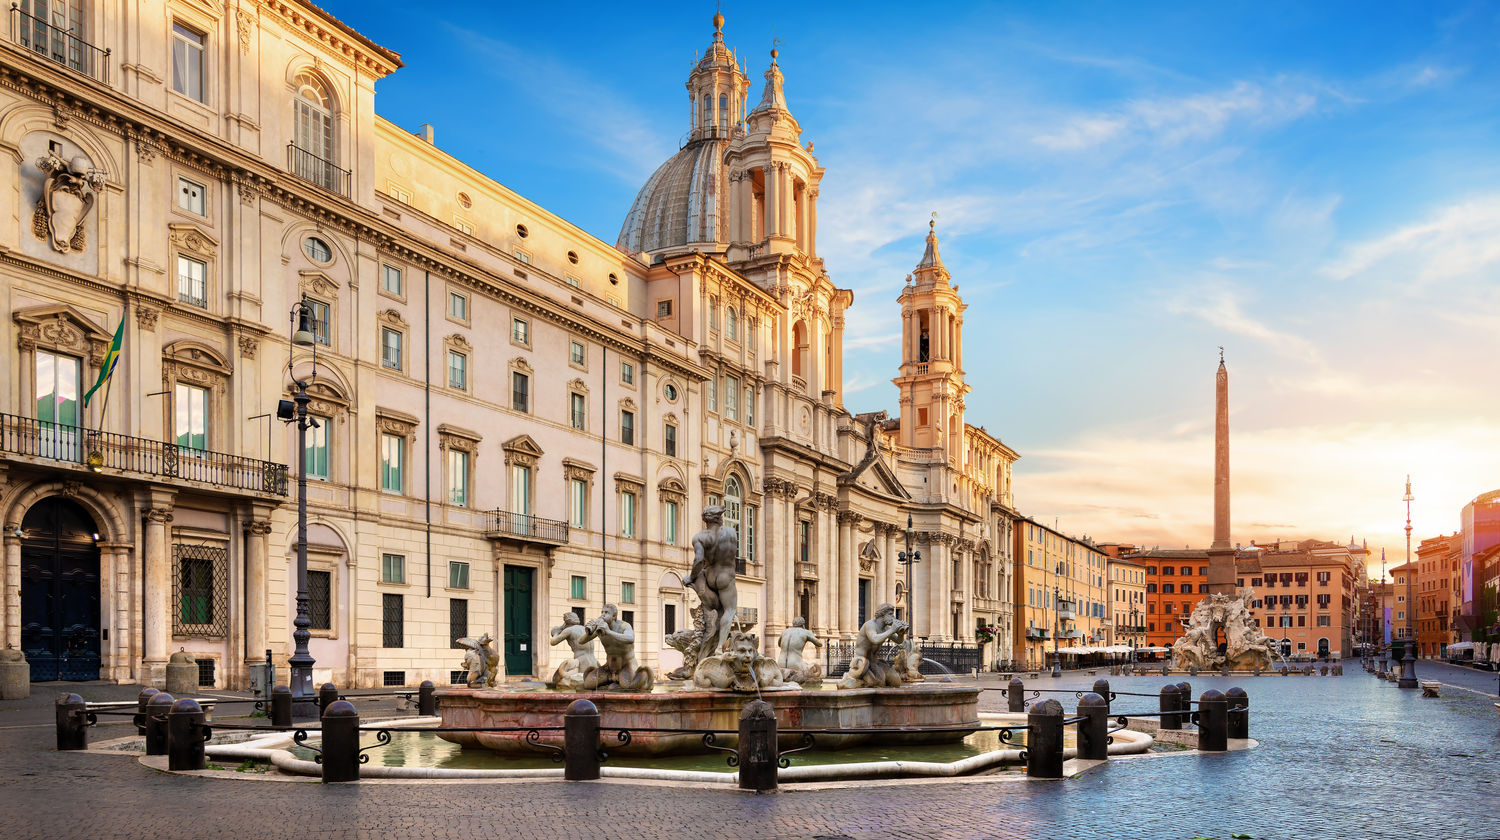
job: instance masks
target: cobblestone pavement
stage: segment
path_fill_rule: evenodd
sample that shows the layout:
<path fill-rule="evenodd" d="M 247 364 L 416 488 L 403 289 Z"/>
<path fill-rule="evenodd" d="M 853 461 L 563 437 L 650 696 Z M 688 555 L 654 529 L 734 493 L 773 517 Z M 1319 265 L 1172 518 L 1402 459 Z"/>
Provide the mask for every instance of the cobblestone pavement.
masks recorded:
<path fill-rule="evenodd" d="M 50 703 L 58 686 L 37 686 L 32 700 L 0 706 L 0 838 L 131 838 L 260 840 L 264 838 L 588 838 L 881 838 L 1221 838 L 1487 838 L 1500 837 L 1493 768 L 1500 759 L 1500 720 L 1490 698 L 1456 690 L 1434 700 L 1375 679 L 1351 661 L 1343 677 L 1188 678 L 1195 692 L 1238 684 L 1248 689 L 1252 705 L 1251 734 L 1262 742 L 1255 750 L 1220 755 L 1179 754 L 1112 762 L 1098 771 L 1060 782 L 931 781 L 911 784 L 866 783 L 761 796 L 687 786 L 620 783 L 370 783 L 347 785 L 171 776 L 142 767 L 134 757 L 55 752 Z M 1158 677 L 1112 677 L 1113 689 L 1155 694 L 1168 680 Z M 91 685 L 72 688 L 92 700 L 134 698 L 137 688 Z M 1074 674 L 1031 681 L 1038 688 L 1087 688 L 1095 677 Z M 1116 712 L 1155 710 L 1154 698 L 1119 696 Z M 107 723 L 89 732 L 94 742 L 129 734 L 123 723 Z M 1003 696 L 986 692 L 984 706 L 1002 708 Z M 1446 680 L 1424 662 L 1418 673 Z"/>

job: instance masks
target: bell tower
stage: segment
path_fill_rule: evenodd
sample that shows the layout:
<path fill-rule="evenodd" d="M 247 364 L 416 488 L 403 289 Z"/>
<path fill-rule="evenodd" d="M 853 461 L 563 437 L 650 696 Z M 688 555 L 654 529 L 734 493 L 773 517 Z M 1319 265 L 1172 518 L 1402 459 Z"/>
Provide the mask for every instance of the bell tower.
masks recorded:
<path fill-rule="evenodd" d="M 900 392 L 902 446 L 945 449 L 950 461 L 963 458 L 964 403 L 971 386 L 965 384 L 962 363 L 962 313 L 966 307 L 940 258 L 934 220 L 930 224 L 924 253 L 898 299 L 902 306 L 903 326 L 902 360 L 899 375 L 893 380 Z"/>
<path fill-rule="evenodd" d="M 688 142 L 706 139 L 728 139 L 743 124 L 745 100 L 749 85 L 748 76 L 740 70 L 737 60 L 724 43 L 723 33 L 724 17 L 717 12 L 713 19 L 715 29 L 712 42 L 691 72 L 686 84 L 690 101 L 690 123 L 688 135 Z"/>

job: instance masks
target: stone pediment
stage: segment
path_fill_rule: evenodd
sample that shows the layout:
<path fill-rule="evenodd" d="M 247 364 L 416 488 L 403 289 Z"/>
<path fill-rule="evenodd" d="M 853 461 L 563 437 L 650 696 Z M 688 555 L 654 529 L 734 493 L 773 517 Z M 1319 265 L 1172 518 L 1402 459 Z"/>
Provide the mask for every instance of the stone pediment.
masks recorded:
<path fill-rule="evenodd" d="M 505 459 L 507 464 L 515 463 L 524 466 L 535 466 L 544 452 L 531 436 L 523 434 L 515 437 L 503 443 L 501 447 L 505 454 Z"/>
<path fill-rule="evenodd" d="M 904 500 L 911 499 L 910 495 L 900 483 L 894 473 L 882 458 L 877 458 L 856 473 L 852 483 L 857 487 L 876 494 Z"/>

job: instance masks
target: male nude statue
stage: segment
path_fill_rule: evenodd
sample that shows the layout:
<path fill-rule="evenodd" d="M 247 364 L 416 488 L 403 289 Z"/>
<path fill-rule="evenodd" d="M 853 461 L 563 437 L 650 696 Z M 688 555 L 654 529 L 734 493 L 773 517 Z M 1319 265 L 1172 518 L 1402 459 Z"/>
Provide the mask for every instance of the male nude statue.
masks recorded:
<path fill-rule="evenodd" d="M 557 667 L 551 682 L 553 686 L 566 688 L 576 688 L 582 685 L 584 677 L 588 671 L 598 667 L 592 642 L 595 637 L 594 633 L 582 624 L 577 613 L 571 611 L 564 614 L 564 625 L 552 628 L 551 645 L 556 645 L 566 640 L 574 656 Z"/>
<path fill-rule="evenodd" d="M 902 685 L 902 674 L 877 658 L 878 650 L 888 641 L 900 641 L 909 629 L 909 625 L 895 618 L 894 606 L 882 603 L 876 610 L 875 615 L 862 626 L 856 639 L 854 653 L 849 668 L 839 688 L 879 687 L 886 686 L 896 687 Z"/>
<path fill-rule="evenodd" d="M 684 583 L 694 589 L 700 598 L 706 630 L 699 654 L 700 662 L 716 654 L 728 639 L 732 631 L 737 607 L 736 579 L 737 535 L 734 529 L 723 525 L 723 506 L 713 505 L 703 509 L 702 518 L 706 527 L 693 537 L 694 562 Z"/>
<path fill-rule="evenodd" d="M 650 669 L 639 667 L 634 650 L 634 635 L 632 626 L 620 619 L 618 607 L 614 604 L 606 604 L 600 617 L 585 625 L 595 638 L 599 639 L 605 651 L 606 661 L 604 667 L 593 669 L 586 674 L 583 687 L 587 690 L 592 690 L 612 682 L 618 684 L 621 689 L 647 691 L 652 687 L 653 679 Z"/>
<path fill-rule="evenodd" d="M 783 631 L 779 641 L 780 653 L 778 664 L 782 670 L 784 679 L 799 682 L 806 682 L 814 680 L 821 676 L 821 667 L 816 664 L 810 665 L 803 659 L 802 652 L 808 642 L 821 649 L 822 644 L 811 631 L 806 628 L 806 620 L 801 616 L 796 616 L 791 627 Z"/>

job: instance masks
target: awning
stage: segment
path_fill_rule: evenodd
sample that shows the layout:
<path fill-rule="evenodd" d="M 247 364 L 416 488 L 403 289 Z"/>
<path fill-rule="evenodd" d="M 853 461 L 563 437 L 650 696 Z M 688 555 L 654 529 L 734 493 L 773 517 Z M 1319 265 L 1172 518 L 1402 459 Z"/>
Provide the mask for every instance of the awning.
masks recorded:
<path fill-rule="evenodd" d="M 1136 649 L 1140 652 L 1151 653 L 1164 653 L 1169 652 L 1170 649 L 1166 647 L 1152 646 L 1147 647 L 1143 647 Z"/>
<path fill-rule="evenodd" d="M 1474 647 L 1474 643 L 1466 641 L 1467 642 L 1460 642 L 1448 645 L 1445 650 L 1449 653 L 1472 650 Z"/>

